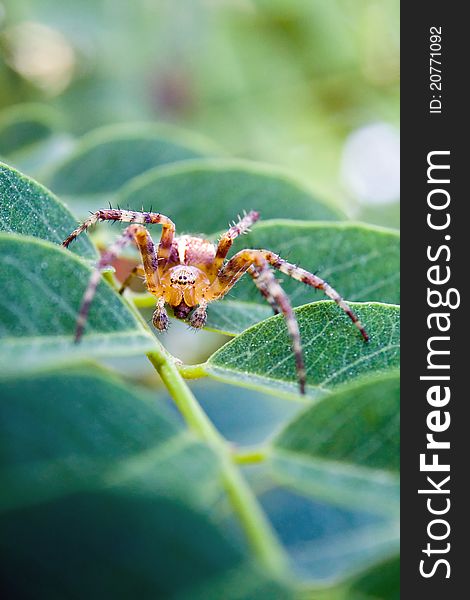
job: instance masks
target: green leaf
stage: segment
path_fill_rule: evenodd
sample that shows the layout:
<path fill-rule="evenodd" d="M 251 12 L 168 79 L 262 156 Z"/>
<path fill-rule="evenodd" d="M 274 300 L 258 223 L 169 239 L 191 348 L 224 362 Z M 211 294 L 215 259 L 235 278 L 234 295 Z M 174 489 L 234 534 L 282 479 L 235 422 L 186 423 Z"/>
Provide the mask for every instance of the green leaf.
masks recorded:
<path fill-rule="evenodd" d="M 354 383 L 326 396 L 298 416 L 274 439 L 272 449 L 269 455 L 269 463 L 274 476 L 286 485 L 308 495 L 342 506 L 375 512 L 397 513 L 399 502 L 399 486 L 397 474 L 399 470 L 399 429 L 400 395 L 399 376 L 393 373 Z"/>
<path fill-rule="evenodd" d="M 376 303 L 350 304 L 370 334 L 370 341 L 365 343 L 349 319 L 333 301 L 322 301 L 296 308 L 295 313 L 299 325 L 307 373 L 307 393 L 314 397 L 337 385 L 368 374 L 397 368 L 399 363 L 399 310 L 397 306 Z M 290 341 L 282 314 L 265 320 L 249 329 L 226 344 L 212 355 L 205 365 L 206 372 L 215 378 L 239 385 L 264 388 L 274 393 L 295 394 L 298 386 L 294 359 Z"/>
<path fill-rule="evenodd" d="M 119 295 L 103 279 L 99 284 L 96 296 L 92 304 L 84 336 L 80 344 L 74 344 L 73 339 L 78 311 L 92 270 L 82 259 L 62 248 L 38 239 L 2 233 L 0 237 L 0 278 L 2 285 L 0 320 L 0 373 L 16 373 L 39 369 L 51 364 L 70 363 L 84 358 L 142 353 L 155 349 L 157 341 L 140 323 Z"/>
<path fill-rule="evenodd" d="M 136 492 L 146 493 L 150 490 L 154 493 L 184 497 L 189 486 L 194 485 L 189 501 L 200 507 L 213 503 L 218 495 L 215 483 L 218 470 L 215 456 L 180 426 L 173 415 L 147 394 L 125 386 L 115 377 L 91 365 L 61 370 L 55 370 L 36 375 L 9 378 L 2 381 L 2 415 L 3 439 L 10 452 L 3 455 L 4 485 L 1 497 L 0 511 L 36 504 L 71 493 L 105 487 L 132 483 Z M 186 470 L 199 472 L 198 479 L 186 478 Z"/>
<path fill-rule="evenodd" d="M 147 170 L 160 165 L 202 156 L 214 150 L 207 142 L 194 135 L 166 125 L 146 124 L 137 124 L 133 125 L 118 125 L 100 128 L 84 136 L 70 156 L 53 170 L 49 177 L 48 185 L 57 193 L 71 196 L 76 195 L 81 196 L 114 192 L 130 179 Z"/>
<path fill-rule="evenodd" d="M 123 385 L 113 377 L 91 368 L 64 372 L 55 371 L 31 378 L 11 379 L 4 382 L 0 405 L 2 446 L 0 464 L 3 484 L 0 499 L 1 547 L 4 584 L 11 597 L 34 597 L 39 589 L 44 597 L 151 598 L 168 597 L 195 598 L 288 598 L 289 594 L 282 586 L 267 577 L 233 534 L 218 527 L 211 518 L 211 508 L 221 493 L 218 459 L 210 449 L 198 441 L 146 395 Z"/>
<path fill-rule="evenodd" d="M 77 225 L 77 221 L 64 205 L 49 191 L 32 179 L 0 162 L 0 231 L 9 232 L 40 238 L 59 245 Z M 97 258 L 97 252 L 86 236 L 81 236 L 71 249 L 73 253 L 78 254 L 86 258 Z M 33 257 L 29 257 L 29 262 L 32 262 Z"/>
<path fill-rule="evenodd" d="M 6 157 L 8 162 L 22 171 L 36 176 L 53 164 L 68 153 L 73 144 L 72 137 L 61 129 L 61 115 L 48 105 L 34 104 L 21 104 L 4 109 L 0 114 L 0 156 Z"/>
<path fill-rule="evenodd" d="M 348 600 L 400 600 L 400 560 L 398 555 L 371 568 L 357 578 L 352 584 L 348 591 Z"/>
<path fill-rule="evenodd" d="M 327 396 L 300 414 L 276 437 L 274 444 L 276 448 L 314 458 L 334 460 L 340 462 L 344 461 L 372 469 L 384 469 L 398 473 L 400 465 L 399 445 L 400 383 L 398 374 L 393 373 L 372 378 L 346 386 Z"/>
<path fill-rule="evenodd" d="M 57 115 L 50 107 L 42 105 L 27 104 L 10 107 L 0 112 L 0 156 L 8 156 L 17 152 L 26 150 L 30 147 L 44 141 L 52 135 L 57 128 Z"/>
<path fill-rule="evenodd" d="M 276 435 L 266 452 L 265 471 L 287 494 L 284 511 L 269 509 L 269 493 L 264 503 L 280 534 L 294 562 L 314 579 L 326 579 L 338 582 L 382 560 L 395 556 L 398 551 L 399 531 L 399 420 L 400 398 L 399 376 L 396 372 L 372 377 L 346 385 L 327 395 L 300 413 Z M 372 588 L 372 583 L 357 584 L 356 591 Z M 286 519 L 289 524 L 288 531 L 282 525 Z M 289 510 L 295 511 L 296 515 L 289 516 Z"/>
<path fill-rule="evenodd" d="M 281 169 L 246 161 L 223 159 L 210 159 L 169 166 L 153 170 L 135 179 L 119 192 L 118 203 L 136 210 L 152 209 L 166 214 L 173 220 L 179 233 L 210 234 L 224 229 L 245 210 L 259 210 L 264 219 L 280 217 L 296 219 L 336 220 L 342 217 L 337 210 L 317 200 L 308 188 Z"/>
<path fill-rule="evenodd" d="M 348 301 L 377 301 L 395 304 L 400 303 L 399 276 L 399 235 L 394 231 L 363 224 L 311 222 L 304 223 L 281 220 L 275 220 L 255 225 L 251 233 L 235 241 L 234 252 L 244 248 L 266 248 L 327 280 Z M 209 306 L 207 326 L 211 329 L 234 335 L 240 333 L 250 326 L 271 315 L 272 311 L 249 277 L 245 275 L 231 292 L 229 298 Z M 295 307 L 311 302 L 321 293 L 285 275 L 281 275 L 283 287 Z"/>
<path fill-rule="evenodd" d="M 349 600 L 349 595 L 334 594 L 340 589 L 346 591 L 352 578 L 356 577 L 372 566 L 395 555 L 398 549 L 399 533 L 399 523 L 396 514 L 380 514 L 376 511 L 371 513 L 362 508 L 351 508 L 337 505 L 327 500 L 314 499 L 289 487 L 276 487 L 275 481 L 269 489 L 262 490 L 260 501 L 290 557 L 292 565 L 301 578 L 324 590 L 324 596 L 313 592 L 309 598 L 331 600 Z"/>

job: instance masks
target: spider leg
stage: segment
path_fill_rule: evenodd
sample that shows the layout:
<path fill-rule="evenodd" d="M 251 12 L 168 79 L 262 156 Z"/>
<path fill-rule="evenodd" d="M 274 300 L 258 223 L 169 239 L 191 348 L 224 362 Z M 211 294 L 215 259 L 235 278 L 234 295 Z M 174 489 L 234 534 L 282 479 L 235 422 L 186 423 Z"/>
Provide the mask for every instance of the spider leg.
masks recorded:
<path fill-rule="evenodd" d="M 211 269 L 211 274 L 215 277 L 222 266 L 227 255 L 235 239 L 241 235 L 248 232 L 250 227 L 259 219 L 259 213 L 255 211 L 251 211 L 247 214 L 224 233 L 219 240 L 214 260 Z"/>
<path fill-rule="evenodd" d="M 301 394 L 305 394 L 306 378 L 306 372 L 301 343 L 300 333 L 297 321 L 288 297 L 276 279 L 267 262 L 263 260 L 264 264 L 258 265 L 258 282 L 266 289 L 278 308 L 277 312 L 281 311 L 284 317 L 292 345 L 292 349 L 294 354 L 298 381 Z"/>
<path fill-rule="evenodd" d="M 369 337 L 364 327 L 354 312 L 340 294 L 324 280 L 314 274 L 288 262 L 271 252 L 263 250 L 263 254 L 268 262 L 275 268 L 281 272 L 316 289 L 320 289 L 344 311 L 359 330 L 364 340 L 369 342 Z"/>
<path fill-rule="evenodd" d="M 335 301 L 338 305 L 349 317 L 359 330 L 365 342 L 367 342 L 369 337 L 364 327 L 354 312 L 340 294 L 325 281 L 319 277 L 301 268 L 286 261 L 271 251 L 263 250 L 252 250 L 246 249 L 241 251 L 229 260 L 209 289 L 209 293 L 215 298 L 219 298 L 225 295 L 229 289 L 233 286 L 248 269 L 251 263 L 256 265 L 254 257 L 258 255 L 262 256 L 271 266 L 283 273 L 314 288 L 322 290 L 328 297 Z"/>
<path fill-rule="evenodd" d="M 164 306 L 165 305 L 164 298 L 160 297 L 157 302 L 157 305 L 152 317 L 153 325 L 160 331 L 167 331 L 169 326 L 169 319 Z"/>
<path fill-rule="evenodd" d="M 123 294 L 125 290 L 129 287 L 134 277 L 138 276 L 142 277 L 145 276 L 145 271 L 143 267 L 143 265 L 136 265 L 131 271 L 125 280 L 123 281 L 121 286 L 119 290 L 119 294 Z"/>
<path fill-rule="evenodd" d="M 279 313 L 279 308 L 273 297 L 271 295 L 269 289 L 264 286 L 262 282 L 262 278 L 260 281 L 260 274 L 258 270 L 252 264 L 247 271 L 251 277 L 257 288 L 265 299 L 270 305 L 275 315 Z"/>
<path fill-rule="evenodd" d="M 276 312 L 281 312 L 284 316 L 291 342 L 295 359 L 297 375 L 301 394 L 305 394 L 306 374 L 298 325 L 297 321 L 288 297 L 276 279 L 262 251 L 256 250 L 243 250 L 235 255 L 220 271 L 217 278 L 209 288 L 205 297 L 209 301 L 221 298 L 230 290 L 246 271 L 256 271 L 257 275 L 254 279 L 258 288 L 263 291 L 263 295 L 276 305 Z"/>
<path fill-rule="evenodd" d="M 103 269 L 111 263 L 126 245 L 134 240 L 140 251 L 148 290 L 156 296 L 160 296 L 161 288 L 158 276 L 158 263 L 156 254 L 154 244 L 146 228 L 142 225 L 132 224 L 126 228 L 122 235 L 101 257 L 96 266 L 95 270 L 91 276 L 83 298 L 78 317 L 75 338 L 75 342 L 78 343 L 82 337 L 90 307 L 100 280 Z"/>
<path fill-rule="evenodd" d="M 208 302 L 206 300 L 202 300 L 197 308 L 194 310 L 189 319 L 189 325 L 196 329 L 201 329 L 205 325 L 207 318 L 207 306 Z"/>
<path fill-rule="evenodd" d="M 102 209 L 95 212 L 70 234 L 64 241 L 62 245 L 67 248 L 80 234 L 99 221 L 126 222 L 143 225 L 156 224 L 161 224 L 163 227 L 158 252 L 158 259 L 163 262 L 166 263 L 170 253 L 173 241 L 175 230 L 175 224 L 167 217 L 159 213 L 147 212 L 140 212 L 109 208 L 111 209 Z"/>

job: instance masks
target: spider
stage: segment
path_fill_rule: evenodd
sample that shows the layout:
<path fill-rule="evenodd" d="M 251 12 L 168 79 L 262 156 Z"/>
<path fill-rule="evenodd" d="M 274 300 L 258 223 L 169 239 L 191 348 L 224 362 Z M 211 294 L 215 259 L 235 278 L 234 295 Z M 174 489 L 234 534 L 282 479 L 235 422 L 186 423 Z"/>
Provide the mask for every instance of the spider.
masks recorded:
<path fill-rule="evenodd" d="M 166 216 L 159 213 L 134 211 L 108 208 L 96 211 L 68 236 L 62 245 L 66 248 L 80 234 L 99 221 L 118 221 L 130 223 L 121 236 L 101 257 L 90 279 L 83 298 L 77 321 L 75 341 L 79 342 L 83 334 L 90 306 L 103 271 L 118 255 L 125 246 L 134 241 L 141 254 L 142 264 L 136 266 L 121 286 L 120 295 L 127 288 L 134 276 L 139 275 L 144 277 L 148 291 L 158 299 L 153 316 L 153 324 L 158 331 L 166 331 L 170 322 L 164 305 L 172 307 L 174 316 L 179 319 L 187 319 L 190 326 L 198 330 L 205 325 L 207 316 L 206 310 L 209 303 L 221 299 L 247 272 L 275 313 L 282 312 L 290 335 L 295 361 L 300 393 L 305 395 L 306 375 L 298 325 L 288 297 L 276 279 L 271 267 L 314 288 L 321 289 L 326 295 L 337 303 L 358 328 L 364 340 L 368 341 L 368 335 L 353 311 L 338 293 L 323 279 L 285 260 L 269 250 L 255 249 L 243 249 L 228 260 L 225 260 L 235 238 L 249 231 L 250 227 L 259 219 L 259 212 L 251 211 L 240 218 L 220 238 L 217 245 L 200 237 L 186 235 L 175 237 L 175 224 Z M 145 225 L 162 224 L 162 233 L 157 249 Z"/>

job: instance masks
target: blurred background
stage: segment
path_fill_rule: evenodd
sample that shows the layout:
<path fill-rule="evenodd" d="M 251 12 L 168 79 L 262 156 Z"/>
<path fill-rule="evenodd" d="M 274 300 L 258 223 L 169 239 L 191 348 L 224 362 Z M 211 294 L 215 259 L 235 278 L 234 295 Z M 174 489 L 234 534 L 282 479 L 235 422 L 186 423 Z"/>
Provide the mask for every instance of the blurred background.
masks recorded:
<path fill-rule="evenodd" d="M 310 183 L 317 196 L 341 207 L 352 218 L 398 227 L 399 156 L 399 0 L 132 0 L 82 0 L 78 2 L 59 0 L 0 0 L 0 123 L 12 120 L 16 106 L 26 103 L 47 103 L 51 125 L 75 137 L 106 123 L 155 120 L 166 121 L 209 137 L 227 154 L 285 166 Z M 57 144 L 49 153 L 61 151 Z"/>

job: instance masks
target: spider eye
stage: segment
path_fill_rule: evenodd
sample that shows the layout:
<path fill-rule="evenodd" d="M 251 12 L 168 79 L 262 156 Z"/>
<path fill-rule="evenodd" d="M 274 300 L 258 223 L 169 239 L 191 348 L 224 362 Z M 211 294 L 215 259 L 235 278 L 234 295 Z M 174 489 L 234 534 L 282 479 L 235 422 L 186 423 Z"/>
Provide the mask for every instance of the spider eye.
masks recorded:
<path fill-rule="evenodd" d="M 195 283 L 196 279 L 195 275 L 187 269 L 179 269 L 173 273 L 171 277 L 171 282 L 178 285 L 192 285 Z"/>

